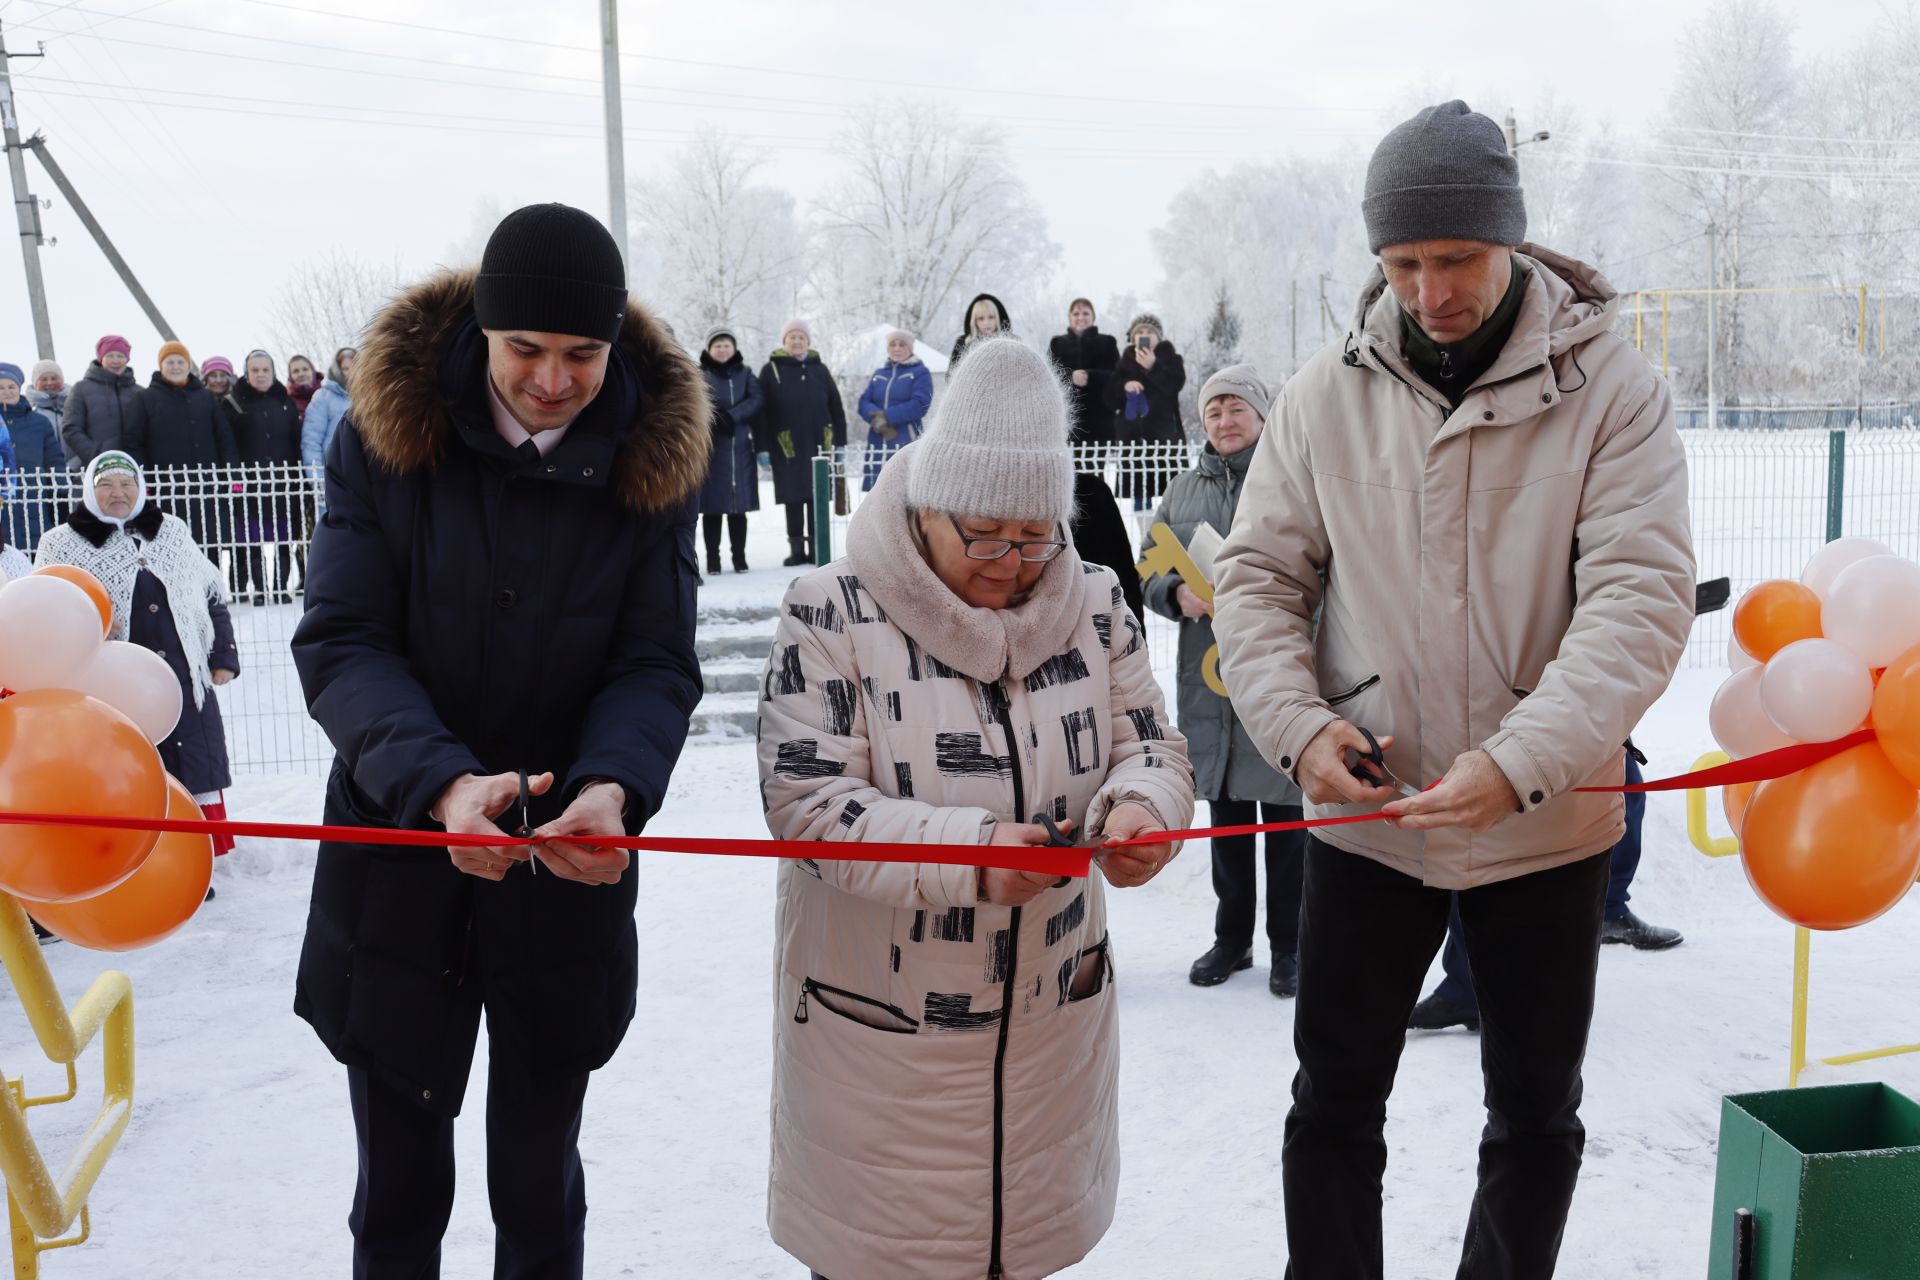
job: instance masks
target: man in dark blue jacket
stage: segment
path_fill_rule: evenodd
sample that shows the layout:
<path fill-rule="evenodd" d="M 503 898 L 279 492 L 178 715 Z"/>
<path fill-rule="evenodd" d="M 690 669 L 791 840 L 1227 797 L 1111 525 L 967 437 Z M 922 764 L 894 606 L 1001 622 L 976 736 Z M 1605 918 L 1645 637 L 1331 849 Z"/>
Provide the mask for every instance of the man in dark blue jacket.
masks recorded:
<path fill-rule="evenodd" d="M 521 827 L 520 770 L 530 776 L 533 846 L 423 852 L 334 843 L 321 846 L 294 1006 L 347 1069 L 361 1157 L 351 1217 L 356 1278 L 435 1277 L 454 1187 L 453 1136 L 484 1007 L 489 1028 L 488 1182 L 496 1231 L 496 1277 L 530 1280 L 582 1275 L 585 1199 L 577 1142 L 588 1075 L 613 1055 L 635 1010 L 635 877 L 625 852 L 595 850 L 577 838 L 639 831 L 660 806 L 701 688 L 693 641 L 695 565 L 690 504 L 708 465 L 708 398 L 697 371 L 656 319 L 629 299 L 614 239 L 589 215 L 555 204 L 517 210 L 493 232 L 479 272 L 443 272 L 397 297 L 373 323 L 355 371 L 355 403 L 326 454 L 326 514 L 312 542 L 307 608 L 292 645 L 309 708 L 338 751 L 325 799 L 328 823 L 499 835 Z"/>

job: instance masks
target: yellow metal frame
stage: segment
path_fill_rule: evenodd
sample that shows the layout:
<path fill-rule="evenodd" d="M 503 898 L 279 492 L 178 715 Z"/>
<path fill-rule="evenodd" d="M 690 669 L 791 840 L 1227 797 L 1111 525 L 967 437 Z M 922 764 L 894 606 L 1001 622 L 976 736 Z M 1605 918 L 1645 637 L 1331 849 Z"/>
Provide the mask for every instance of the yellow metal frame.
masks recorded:
<path fill-rule="evenodd" d="M 1660 362 L 1663 377 L 1670 376 L 1670 300 L 1675 297 L 1707 297 L 1779 294 L 1839 294 L 1858 297 L 1858 321 L 1857 346 L 1863 355 L 1867 350 L 1868 310 L 1869 292 L 1876 292 L 1879 297 L 1879 317 L 1878 354 L 1884 360 L 1886 354 L 1885 289 L 1865 284 L 1821 286 L 1782 286 L 1719 288 L 1648 289 L 1635 291 L 1634 343 L 1637 349 L 1645 353 L 1644 301 L 1651 295 L 1660 298 L 1661 351 Z"/>
<path fill-rule="evenodd" d="M 86 1200 L 128 1123 L 133 1103 L 134 1075 L 133 995 L 129 977 L 115 970 L 101 974 L 70 1011 L 65 1006 L 23 907 L 11 896 L 0 894 L 0 958 L 46 1058 L 66 1067 L 67 1091 L 57 1096 L 29 1097 L 22 1077 L 8 1076 L 0 1093 L 0 1173 L 5 1175 L 15 1280 L 36 1280 L 41 1252 L 83 1244 L 91 1232 Z M 102 1041 L 104 1090 L 97 1116 L 56 1178 L 28 1130 L 26 1109 L 69 1101 L 79 1092 L 74 1063 L 98 1036 Z M 78 1220 L 79 1233 L 60 1239 Z"/>
<path fill-rule="evenodd" d="M 1796 1087 L 1807 1065 L 1807 1034 L 1810 976 L 1811 930 L 1795 926 L 1794 969 L 1790 1033 L 1789 1088 Z M 1707 788 L 1697 788 L 1686 791 L 1687 821 L 1689 836 L 1696 849 L 1707 857 L 1723 857 L 1739 853 L 1740 841 L 1734 836 L 1712 837 L 1707 824 Z M 1819 1059 L 1823 1065 L 1840 1066 L 1920 1052 L 1920 1043 L 1859 1051 Z M 1728 763 L 1731 759 L 1721 751 L 1702 756 L 1693 767 L 1692 773 Z"/>

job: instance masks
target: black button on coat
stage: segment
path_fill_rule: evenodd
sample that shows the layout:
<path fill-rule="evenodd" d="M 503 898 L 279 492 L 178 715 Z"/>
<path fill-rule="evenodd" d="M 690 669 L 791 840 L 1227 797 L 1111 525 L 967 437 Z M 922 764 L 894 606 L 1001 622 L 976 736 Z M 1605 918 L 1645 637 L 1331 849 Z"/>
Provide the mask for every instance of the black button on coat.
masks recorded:
<path fill-rule="evenodd" d="M 708 464 L 708 395 L 696 369 L 651 315 L 632 305 L 600 391 L 547 459 L 529 442 L 510 447 L 495 431 L 486 393 L 486 343 L 472 316 L 473 275 L 446 272 L 396 299 L 374 323 L 355 369 L 353 407 L 327 452 L 326 512 L 311 546 L 307 608 L 292 645 L 310 711 L 338 750 L 326 797 L 326 822 L 435 830 L 427 812 L 447 785 L 465 773 L 554 771 L 555 788 L 532 806 L 535 826 L 555 818 L 589 778 L 613 779 L 628 792 L 628 828 L 636 833 L 659 808 L 702 686 L 694 646 L 696 568 L 690 506 Z M 402 850 L 328 843 L 320 851 L 294 1006 L 342 1062 L 369 1067 L 395 1088 L 444 1115 L 459 1111 L 483 1003 L 494 1053 L 518 1053 L 555 1074 L 593 1070 L 613 1055 L 633 1014 L 636 993 L 635 874 L 612 887 L 584 886 L 518 867 L 498 884 L 457 872 L 444 849 Z"/>

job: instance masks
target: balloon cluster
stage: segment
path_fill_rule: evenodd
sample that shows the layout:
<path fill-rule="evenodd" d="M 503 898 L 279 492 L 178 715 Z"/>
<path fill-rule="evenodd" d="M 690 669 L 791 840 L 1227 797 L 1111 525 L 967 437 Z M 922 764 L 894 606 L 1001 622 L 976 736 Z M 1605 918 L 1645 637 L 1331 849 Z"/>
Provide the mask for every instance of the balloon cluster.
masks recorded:
<path fill-rule="evenodd" d="M 1920 566 L 1870 538 L 1846 538 L 1829 543 L 1813 556 L 1800 581 L 1774 580 L 1755 585 L 1735 606 L 1730 654 L 1733 672 L 1713 699 L 1709 718 L 1715 740 L 1735 761 L 1799 743 L 1833 742 L 1870 729 L 1875 738 L 1784 778 L 1725 789 L 1723 799 L 1751 885 L 1770 909 L 1796 924 L 1818 929 L 1845 929 L 1867 922 L 1895 906 L 1920 875 Z"/>
<path fill-rule="evenodd" d="M 180 682 L 166 661 L 140 645 L 106 639 L 112 624 L 112 601 L 102 583 L 83 570 L 59 565 L 0 586 L 0 811 L 139 819 L 199 819 L 202 815 L 186 788 L 165 772 L 155 746 L 173 732 L 183 708 Z M 24 901 L 30 914 L 54 934 L 87 947 L 123 951 L 156 942 L 180 928 L 201 904 L 211 880 L 214 850 L 209 836 L 0 823 L 0 889 Z"/>

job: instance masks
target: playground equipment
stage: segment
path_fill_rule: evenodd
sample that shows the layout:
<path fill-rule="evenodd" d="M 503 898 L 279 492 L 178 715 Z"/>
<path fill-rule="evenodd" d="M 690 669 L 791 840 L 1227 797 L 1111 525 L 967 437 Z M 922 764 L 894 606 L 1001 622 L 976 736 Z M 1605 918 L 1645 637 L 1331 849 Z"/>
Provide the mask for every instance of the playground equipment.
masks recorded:
<path fill-rule="evenodd" d="M 42 1253 L 81 1244 L 90 1237 L 87 1199 L 128 1123 L 132 1109 L 134 1076 L 133 996 L 129 977 L 118 971 L 103 972 L 70 1010 L 66 1008 L 24 909 L 15 898 L 0 893 L 0 959 L 47 1059 L 66 1068 L 67 1087 L 63 1095 L 30 1096 L 23 1076 L 7 1075 L 0 1096 L 0 1171 L 5 1177 L 14 1280 L 37 1280 Z M 79 1094 L 75 1063 L 97 1037 L 101 1039 L 104 1086 L 99 1112 L 56 1177 L 27 1127 L 28 1108 L 69 1102 Z M 78 1232 L 66 1236 L 77 1220 Z"/>

